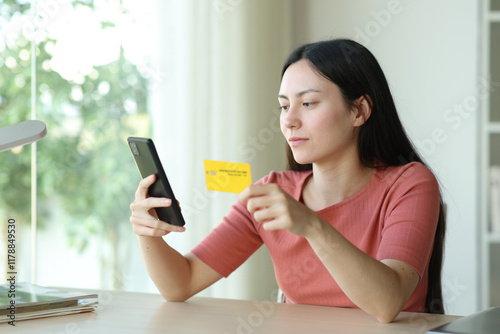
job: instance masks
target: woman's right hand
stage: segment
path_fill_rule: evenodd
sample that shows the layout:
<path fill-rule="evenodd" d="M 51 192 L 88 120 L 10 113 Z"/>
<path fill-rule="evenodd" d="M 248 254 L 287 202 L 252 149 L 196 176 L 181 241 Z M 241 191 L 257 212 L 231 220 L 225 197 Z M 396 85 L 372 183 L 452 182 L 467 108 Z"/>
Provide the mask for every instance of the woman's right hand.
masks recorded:
<path fill-rule="evenodd" d="M 156 176 L 154 175 L 150 175 L 140 181 L 139 185 L 135 194 L 135 200 L 131 203 L 130 208 L 132 212 L 130 218 L 133 228 L 134 233 L 140 236 L 160 237 L 166 235 L 171 232 L 181 232 L 186 231 L 184 227 L 169 224 L 160 220 L 159 220 L 154 208 L 159 207 L 169 207 L 172 202 L 170 198 L 162 198 L 148 197 L 148 188 L 155 182 Z"/>

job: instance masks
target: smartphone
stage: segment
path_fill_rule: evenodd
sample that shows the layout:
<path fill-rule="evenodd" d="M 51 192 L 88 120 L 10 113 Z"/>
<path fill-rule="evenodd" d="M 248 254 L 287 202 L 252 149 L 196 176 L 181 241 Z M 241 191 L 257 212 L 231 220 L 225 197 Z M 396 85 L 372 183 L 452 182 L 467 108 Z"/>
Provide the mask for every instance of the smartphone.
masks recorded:
<path fill-rule="evenodd" d="M 156 174 L 156 181 L 149 187 L 148 194 L 151 197 L 171 198 L 173 204 L 169 207 L 159 207 L 155 209 L 159 219 L 173 225 L 184 226 L 185 222 L 181 213 L 180 208 L 168 181 L 167 177 L 165 173 L 153 142 L 150 138 L 129 137 L 127 140 L 136 164 L 143 179 L 144 178 L 152 174 Z"/>

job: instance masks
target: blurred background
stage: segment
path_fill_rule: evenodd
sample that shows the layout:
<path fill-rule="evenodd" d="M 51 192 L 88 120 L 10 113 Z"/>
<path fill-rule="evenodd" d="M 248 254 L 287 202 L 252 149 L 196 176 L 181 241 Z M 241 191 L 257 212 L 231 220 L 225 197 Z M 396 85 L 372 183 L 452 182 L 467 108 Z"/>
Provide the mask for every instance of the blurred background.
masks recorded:
<path fill-rule="evenodd" d="M 335 38 L 351 38 L 368 47 L 378 59 L 388 80 L 400 114 L 408 133 L 440 181 L 449 216 L 442 287 L 447 314 L 467 315 L 494 304 L 500 307 L 500 180 L 496 173 L 500 160 L 500 0 L 375 0 L 346 1 L 334 0 L 94 0 L 71 1 L 67 0 L 0 1 L 0 127 L 33 118 L 45 121 L 49 134 L 37 144 L 0 153 L 0 266 L 7 269 L 7 219 L 14 218 L 17 225 L 16 236 L 18 281 L 29 281 L 44 285 L 151 292 L 157 291 L 146 274 L 129 219 L 131 201 L 140 178 L 126 143 L 127 136 L 147 136 L 153 138 L 188 225 L 185 233 L 167 235 L 168 242 L 185 254 L 219 223 L 238 195 L 206 191 L 202 160 L 209 159 L 251 163 L 254 182 L 271 171 L 285 169 L 284 145 L 279 128 L 277 95 L 282 63 L 292 49 L 306 42 Z M 213 297 L 274 300 L 277 290 L 271 261 L 263 247 L 237 271 L 201 294 Z M 6 283 L 6 275 L 0 274 L 0 283 Z"/>

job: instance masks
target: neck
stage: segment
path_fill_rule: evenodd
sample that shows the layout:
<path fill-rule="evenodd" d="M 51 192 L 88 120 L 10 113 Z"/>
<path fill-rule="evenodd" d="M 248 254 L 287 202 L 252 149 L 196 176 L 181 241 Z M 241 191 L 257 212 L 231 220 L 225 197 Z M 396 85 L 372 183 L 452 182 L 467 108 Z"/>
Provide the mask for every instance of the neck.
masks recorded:
<path fill-rule="evenodd" d="M 321 165 L 313 164 L 313 174 L 308 185 L 310 198 L 314 198 L 314 206 L 318 209 L 324 208 L 340 202 L 350 197 L 360 190 L 369 183 L 373 173 L 373 169 L 367 167 L 361 164 L 357 155 L 355 159 L 345 160 L 339 163 L 334 163 L 327 165 Z"/>

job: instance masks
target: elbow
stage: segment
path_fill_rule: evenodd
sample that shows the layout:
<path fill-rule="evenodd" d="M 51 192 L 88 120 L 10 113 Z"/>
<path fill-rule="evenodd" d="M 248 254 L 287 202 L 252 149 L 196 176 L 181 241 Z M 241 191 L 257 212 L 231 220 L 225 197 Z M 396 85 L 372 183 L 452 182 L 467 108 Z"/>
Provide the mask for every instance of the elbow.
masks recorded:
<path fill-rule="evenodd" d="M 164 299 L 168 302 L 183 302 L 190 298 L 191 296 L 186 294 L 179 291 L 177 292 L 162 292 L 160 291 L 161 294 Z"/>
<path fill-rule="evenodd" d="M 386 314 L 382 314 L 378 315 L 375 317 L 379 323 L 387 324 L 393 322 L 399 313 L 394 314 L 392 313 L 388 313 Z"/>
<path fill-rule="evenodd" d="M 373 314 L 373 315 L 379 323 L 383 323 L 385 324 L 393 322 L 397 316 L 398 316 L 401 311 L 402 308 L 388 307 L 384 307 L 386 308 L 379 308 L 375 314 Z"/>
<path fill-rule="evenodd" d="M 163 296 L 166 301 L 169 302 L 183 302 L 187 300 L 188 298 L 171 297 L 169 297 Z"/>

